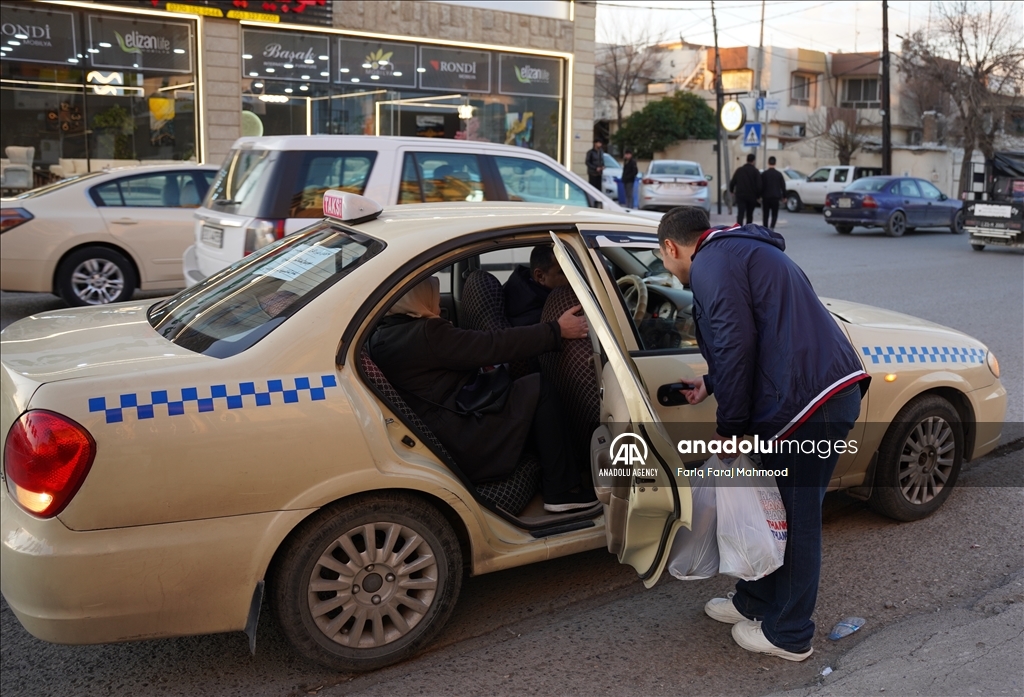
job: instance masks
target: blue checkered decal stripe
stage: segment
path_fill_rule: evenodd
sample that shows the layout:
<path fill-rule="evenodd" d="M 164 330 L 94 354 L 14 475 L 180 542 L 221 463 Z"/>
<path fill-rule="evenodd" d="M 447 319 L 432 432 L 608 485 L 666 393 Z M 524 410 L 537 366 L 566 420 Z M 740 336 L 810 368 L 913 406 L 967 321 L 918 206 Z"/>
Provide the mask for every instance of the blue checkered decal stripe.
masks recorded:
<path fill-rule="evenodd" d="M 108 406 L 106 397 L 95 397 L 88 400 L 89 412 L 104 412 L 106 423 L 122 422 L 125 410 L 135 409 L 138 420 L 153 419 L 164 411 L 155 407 L 166 407 L 167 417 L 185 414 L 185 405 L 190 402 L 196 402 L 198 412 L 212 412 L 218 408 L 239 409 L 249 406 L 267 406 L 273 404 L 273 394 L 280 394 L 284 404 L 299 402 L 301 393 L 308 393 L 312 402 L 326 399 L 325 389 L 338 386 L 335 375 L 324 375 L 319 378 L 319 386 L 312 386 L 311 377 L 294 377 L 294 388 L 288 389 L 284 388 L 284 379 L 268 380 L 266 390 L 258 391 L 255 382 L 239 383 L 238 388 L 229 393 L 227 384 L 214 385 L 209 388 L 209 397 L 200 397 L 198 387 L 181 388 L 180 399 L 171 399 L 167 390 L 151 391 L 147 403 L 137 394 L 121 394 L 114 406 Z"/>
<path fill-rule="evenodd" d="M 985 360 L 985 350 L 976 348 L 953 347 L 901 346 L 871 347 L 863 345 L 862 350 L 864 356 L 870 358 L 873 364 L 886 363 L 967 363 L 982 364 Z"/>

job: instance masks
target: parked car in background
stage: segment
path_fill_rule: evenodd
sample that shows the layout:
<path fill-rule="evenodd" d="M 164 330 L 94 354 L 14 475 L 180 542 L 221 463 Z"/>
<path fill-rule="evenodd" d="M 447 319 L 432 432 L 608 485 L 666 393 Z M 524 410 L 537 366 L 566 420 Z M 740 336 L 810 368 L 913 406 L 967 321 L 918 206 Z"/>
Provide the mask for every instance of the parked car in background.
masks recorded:
<path fill-rule="evenodd" d="M 641 180 L 639 199 L 641 208 L 651 210 L 666 210 L 679 206 L 696 206 L 710 212 L 710 190 L 708 183 L 713 177 L 704 174 L 699 163 L 685 160 L 658 160 L 651 162 L 647 173 Z"/>
<path fill-rule="evenodd" d="M 618 190 L 615 178 L 622 178 L 622 165 L 611 155 L 606 152 L 603 153 L 604 169 L 602 172 L 602 192 L 615 200 L 618 200 Z"/>
<path fill-rule="evenodd" d="M 323 195 L 328 189 L 363 195 L 382 205 L 440 202 L 510 201 L 560 204 L 620 211 L 625 210 L 614 200 L 543 153 L 509 145 L 416 137 L 318 136 L 243 137 L 235 143 L 202 207 L 197 211 L 193 245 L 186 250 L 183 260 L 187 285 L 195 284 L 256 250 L 305 227 L 323 216 Z M 651 213 L 635 212 L 643 218 Z"/>
<path fill-rule="evenodd" d="M 984 183 L 981 192 L 972 191 L 964 194 L 967 199 L 964 205 L 965 230 L 969 233 L 971 246 L 976 251 L 983 251 L 986 245 L 1005 246 L 1024 248 L 1024 151 L 1003 151 L 994 153 L 993 157 L 984 164 Z M 985 200 L 972 200 L 980 194 L 984 196 Z"/>
<path fill-rule="evenodd" d="M 219 169 L 215 166 L 189 163 L 118 168 L 76 176 L 0 201 L 2 240 L 0 248 L 0 286 L 3 290 L 55 293 L 71 305 L 98 305 L 129 300 L 135 290 L 169 290 L 185 287 L 181 257 L 193 238 L 194 214 Z"/>
<path fill-rule="evenodd" d="M 892 176 L 873 176 L 857 180 L 840 192 L 829 193 L 826 198 L 824 213 L 825 221 L 836 228 L 839 234 L 848 234 L 856 227 L 882 227 L 889 236 L 897 237 L 917 228 L 944 227 L 956 235 L 964 231 L 963 202 L 950 198 L 929 182 L 921 179 Z"/>
<path fill-rule="evenodd" d="M 787 211 L 798 212 L 805 206 L 820 208 L 824 206 L 827 194 L 834 191 L 841 191 L 852 182 L 867 176 L 881 175 L 881 168 L 873 167 L 838 166 L 820 167 L 805 179 L 787 178 L 786 205 Z"/>

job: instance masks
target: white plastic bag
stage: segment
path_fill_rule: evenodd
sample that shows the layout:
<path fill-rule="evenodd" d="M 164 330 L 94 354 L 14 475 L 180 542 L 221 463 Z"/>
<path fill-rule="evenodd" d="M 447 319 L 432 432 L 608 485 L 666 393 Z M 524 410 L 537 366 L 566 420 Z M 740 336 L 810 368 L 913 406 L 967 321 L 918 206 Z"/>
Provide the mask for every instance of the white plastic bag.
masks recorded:
<path fill-rule="evenodd" d="M 671 575 L 680 580 L 696 580 L 710 578 L 719 572 L 719 555 L 717 537 L 716 491 L 715 478 L 705 471 L 703 477 L 697 475 L 689 477 L 692 502 L 692 529 L 680 528 L 676 535 L 671 548 L 667 569 Z"/>
<path fill-rule="evenodd" d="M 787 535 L 786 512 L 773 476 L 736 476 L 737 471 L 756 467 L 748 457 L 740 454 L 734 461 L 723 464 L 714 456 L 706 466 L 732 472 L 732 477 L 719 475 L 716 479 L 717 529 L 721 573 L 751 581 L 759 579 L 778 569 L 783 564 Z"/>

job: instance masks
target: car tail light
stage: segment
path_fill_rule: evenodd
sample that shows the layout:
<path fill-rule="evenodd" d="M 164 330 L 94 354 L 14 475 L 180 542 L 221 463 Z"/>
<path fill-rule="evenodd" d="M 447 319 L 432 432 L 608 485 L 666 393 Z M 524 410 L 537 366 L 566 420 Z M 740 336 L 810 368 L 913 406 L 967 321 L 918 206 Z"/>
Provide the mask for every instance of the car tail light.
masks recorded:
<path fill-rule="evenodd" d="M 654 179 L 649 178 L 645 178 L 641 180 L 643 185 L 650 185 L 655 183 Z"/>
<path fill-rule="evenodd" d="M 53 517 L 62 511 L 78 491 L 88 473 L 96 453 L 95 441 L 81 425 L 61 415 L 43 410 L 33 410 L 25 413 L 12 425 L 7 437 L 4 450 L 4 468 L 9 490 L 12 496 L 23 508 L 36 515 L 46 518 Z"/>
<path fill-rule="evenodd" d="M 247 255 L 282 238 L 285 233 L 285 219 L 255 219 L 250 226 L 246 228 L 246 234 L 244 252 Z"/>
<path fill-rule="evenodd" d="M 0 211 L 0 234 L 14 228 L 34 218 L 30 212 L 22 208 L 5 208 Z"/>
<path fill-rule="evenodd" d="M 873 208 L 877 209 L 879 207 L 877 201 L 873 197 L 869 195 L 865 195 L 862 200 L 861 204 L 863 208 Z"/>
<path fill-rule="evenodd" d="M 708 186 L 708 182 L 704 180 L 697 180 L 699 181 L 692 182 L 690 183 L 694 186 L 700 187 L 704 187 Z"/>

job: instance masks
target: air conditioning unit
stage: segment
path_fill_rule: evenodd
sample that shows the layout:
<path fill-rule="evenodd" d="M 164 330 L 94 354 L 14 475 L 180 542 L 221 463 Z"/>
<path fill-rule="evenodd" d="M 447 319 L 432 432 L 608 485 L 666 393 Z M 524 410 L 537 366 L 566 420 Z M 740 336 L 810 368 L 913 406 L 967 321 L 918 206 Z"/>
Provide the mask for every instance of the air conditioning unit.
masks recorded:
<path fill-rule="evenodd" d="M 800 137 L 806 137 L 806 125 L 793 125 L 793 135 Z"/>
<path fill-rule="evenodd" d="M 922 131 L 916 130 L 910 132 L 909 137 L 909 145 L 921 145 L 923 141 L 923 135 Z"/>

